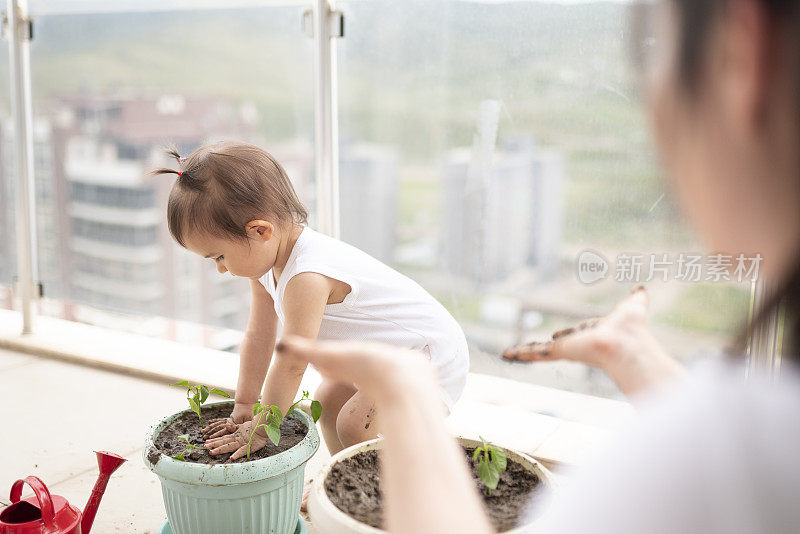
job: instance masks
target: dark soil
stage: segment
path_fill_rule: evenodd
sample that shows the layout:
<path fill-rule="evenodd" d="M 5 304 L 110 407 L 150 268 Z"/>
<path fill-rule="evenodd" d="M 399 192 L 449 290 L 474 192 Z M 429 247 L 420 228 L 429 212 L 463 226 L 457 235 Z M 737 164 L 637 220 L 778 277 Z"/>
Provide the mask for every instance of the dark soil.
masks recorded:
<path fill-rule="evenodd" d="M 299 443 L 305 436 L 308 430 L 302 422 L 292 418 L 285 418 L 281 427 L 281 437 L 277 447 L 269 440 L 264 448 L 251 452 L 249 461 L 246 456 L 232 461 L 228 460 L 232 453 L 228 453 L 211 456 L 207 449 L 203 448 L 205 443 L 197 415 L 188 409 L 160 432 L 154 441 L 154 446 L 148 452 L 148 459 L 155 465 L 163 454 L 171 457 L 181 453 L 186 449 L 186 443 L 177 436 L 185 435 L 193 445 L 202 448 L 189 450 L 183 455 L 187 462 L 208 464 L 241 463 L 271 456 L 289 449 Z M 208 407 L 203 406 L 201 410 L 204 426 L 213 418 L 222 418 L 230 416 L 233 407 L 232 403 Z"/>
<path fill-rule="evenodd" d="M 325 490 L 330 500 L 341 510 L 357 520 L 377 528 L 382 528 L 383 520 L 383 510 L 379 471 L 379 458 L 376 450 L 362 452 L 334 465 L 325 480 Z M 482 496 L 487 512 L 494 527 L 500 533 L 516 527 L 520 517 L 527 509 L 533 496 L 541 486 L 536 475 L 528 471 L 521 465 L 509 459 L 506 470 L 501 476 L 497 488 L 490 493 L 478 476 L 477 471 L 471 460 L 474 448 L 465 449 L 465 457 L 472 470 L 474 481 Z"/>

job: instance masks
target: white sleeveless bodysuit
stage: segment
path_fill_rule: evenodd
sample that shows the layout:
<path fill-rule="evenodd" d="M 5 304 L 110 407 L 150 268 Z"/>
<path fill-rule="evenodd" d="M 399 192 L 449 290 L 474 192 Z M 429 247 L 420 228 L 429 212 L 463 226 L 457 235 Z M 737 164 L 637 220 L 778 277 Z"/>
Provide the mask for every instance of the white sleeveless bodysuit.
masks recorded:
<path fill-rule="evenodd" d="M 322 319 L 318 340 L 360 340 L 380 342 L 400 347 L 428 352 L 443 392 L 443 398 L 449 409 L 459 398 L 464 388 L 469 367 L 469 356 L 464 333 L 456 321 L 443 306 L 415 282 L 353 246 L 305 227 L 294 246 L 276 286 L 272 269 L 259 280 L 273 299 L 277 315 L 282 325 L 285 319 L 283 308 L 284 291 L 290 279 L 303 272 L 314 272 L 348 284 L 352 289 L 341 303 L 327 305 Z"/>

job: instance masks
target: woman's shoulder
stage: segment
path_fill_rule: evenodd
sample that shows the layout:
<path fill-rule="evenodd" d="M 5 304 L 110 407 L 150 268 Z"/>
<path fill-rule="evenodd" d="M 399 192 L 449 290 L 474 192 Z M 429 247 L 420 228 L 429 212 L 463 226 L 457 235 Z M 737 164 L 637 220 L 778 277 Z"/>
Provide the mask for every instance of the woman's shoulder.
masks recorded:
<path fill-rule="evenodd" d="M 745 380 L 744 364 L 717 362 L 697 367 L 683 383 L 640 400 L 638 422 L 624 432 L 606 452 L 594 458 L 565 489 L 565 495 L 555 499 L 554 508 L 541 532 L 577 533 L 591 524 L 577 517 L 568 505 L 584 501 L 582 515 L 593 518 L 594 524 L 615 525 L 613 529 L 601 530 L 621 534 L 640 532 L 754 532 L 781 531 L 770 528 L 788 519 L 800 521 L 800 509 L 785 497 L 800 492 L 800 460 L 796 453 L 800 445 L 800 376 L 793 364 L 786 365 L 778 381 L 754 375 Z"/>
<path fill-rule="evenodd" d="M 740 444 L 739 452 L 767 459 L 771 452 L 778 453 L 780 448 L 772 439 L 780 439 L 800 445 L 800 374 L 794 364 L 785 363 L 779 377 L 771 377 L 757 373 L 748 373 L 743 360 L 723 359 L 701 364 L 692 369 L 687 379 L 672 389 L 664 391 L 643 400 L 641 407 L 642 428 L 649 434 L 668 432 L 675 432 L 690 440 L 703 440 L 707 443 L 715 442 L 720 446 Z M 704 454 L 712 456 L 717 453 L 710 447 L 703 447 Z"/>

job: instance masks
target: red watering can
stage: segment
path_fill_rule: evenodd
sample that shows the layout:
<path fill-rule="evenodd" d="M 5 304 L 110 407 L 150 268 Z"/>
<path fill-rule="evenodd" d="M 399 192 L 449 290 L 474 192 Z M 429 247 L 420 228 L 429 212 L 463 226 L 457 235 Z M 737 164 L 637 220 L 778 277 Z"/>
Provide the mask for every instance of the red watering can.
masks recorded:
<path fill-rule="evenodd" d="M 99 468 L 99 475 L 83 513 L 72 505 L 63 497 L 51 494 L 45 485 L 39 478 L 32 476 L 18 480 L 12 485 L 10 496 L 11 504 L 0 513 L 0 534 L 88 534 L 90 530 L 100 502 L 110 476 L 125 460 L 119 455 L 107 452 L 96 452 Z M 24 500 L 20 499 L 25 482 L 33 489 L 35 495 Z"/>

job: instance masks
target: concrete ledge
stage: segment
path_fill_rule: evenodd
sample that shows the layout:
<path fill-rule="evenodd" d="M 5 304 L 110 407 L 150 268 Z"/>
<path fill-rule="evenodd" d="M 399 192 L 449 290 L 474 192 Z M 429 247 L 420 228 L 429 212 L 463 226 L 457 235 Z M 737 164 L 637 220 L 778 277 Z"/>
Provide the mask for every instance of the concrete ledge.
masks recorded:
<path fill-rule="evenodd" d="M 470 437 L 482 436 L 498 444 L 524 451 L 537 457 L 550 466 L 580 463 L 587 453 L 609 442 L 620 428 L 632 421 L 634 411 L 628 403 L 584 395 L 492 376 L 470 373 L 465 392 L 448 419 L 448 426 L 453 433 Z M 21 335 L 21 316 L 17 312 L 0 310 L 0 348 L 117 372 L 166 384 L 183 379 L 221 389 L 233 395 L 238 375 L 238 356 L 231 353 L 185 345 L 175 342 L 47 317 L 38 317 L 35 335 Z M 310 368 L 303 379 L 302 388 L 314 391 L 321 381 L 320 376 Z"/>

